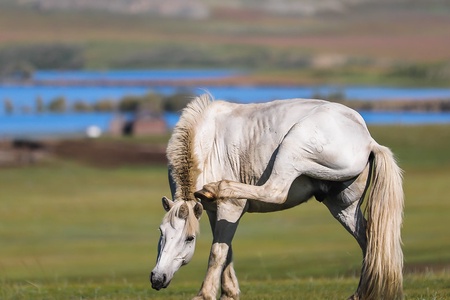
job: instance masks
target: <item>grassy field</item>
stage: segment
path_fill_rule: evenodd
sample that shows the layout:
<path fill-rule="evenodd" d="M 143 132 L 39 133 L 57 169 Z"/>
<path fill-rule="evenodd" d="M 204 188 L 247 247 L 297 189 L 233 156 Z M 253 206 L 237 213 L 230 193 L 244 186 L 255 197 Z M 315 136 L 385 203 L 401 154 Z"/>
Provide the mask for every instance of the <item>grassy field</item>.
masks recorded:
<path fill-rule="evenodd" d="M 206 218 L 201 221 L 202 231 L 194 258 L 189 265 L 180 270 L 167 290 L 157 292 L 151 289 L 147 276 L 154 265 L 159 234 L 157 229 L 163 214 L 160 197 L 169 194 L 164 167 L 127 167 L 100 169 L 69 161 L 52 161 L 38 166 L 0 170 L 0 299 L 186 299 L 194 295 L 200 286 L 206 269 L 211 237 Z M 322 204 L 312 200 L 306 204 L 280 213 L 246 215 L 243 219 L 234 241 L 236 270 L 240 281 L 243 299 L 346 299 L 357 286 L 361 259 L 360 251 L 355 241 L 330 215 Z M 390 127 L 371 127 L 372 134 L 379 142 L 389 146 L 397 153 L 399 161 L 405 172 L 405 185 L 406 203 L 403 235 L 405 259 L 405 299 L 450 299 L 450 241 L 448 237 L 450 222 L 448 216 L 450 209 L 448 186 L 450 179 L 450 126 Z"/>

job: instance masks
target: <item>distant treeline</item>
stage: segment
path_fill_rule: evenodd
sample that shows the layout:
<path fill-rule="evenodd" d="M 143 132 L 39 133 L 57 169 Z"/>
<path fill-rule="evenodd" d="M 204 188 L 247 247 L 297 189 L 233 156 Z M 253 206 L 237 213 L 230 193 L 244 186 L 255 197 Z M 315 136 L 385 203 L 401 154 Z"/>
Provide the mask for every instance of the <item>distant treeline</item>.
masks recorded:
<path fill-rule="evenodd" d="M 291 49 L 271 49 L 259 46 L 213 45 L 209 46 L 174 43 L 155 45 L 116 56 L 112 56 L 106 63 L 106 68 L 116 69 L 169 68 L 235 68 L 253 70 L 289 70 L 304 73 L 305 78 L 312 80 L 341 80 L 347 77 L 349 81 L 366 77 L 387 82 L 403 84 L 438 85 L 447 85 L 450 80 L 450 61 L 444 61 L 433 63 L 422 63 L 395 61 L 382 65 L 375 59 L 366 57 L 340 56 L 336 57 L 332 56 L 328 57 Z M 89 64 L 89 60 L 85 54 L 85 47 L 75 44 L 52 43 L 48 44 L 18 45 L 0 48 L 0 79 L 26 80 L 32 78 L 34 70 L 68 70 L 83 69 Z M 323 58 L 327 62 L 327 66 L 323 67 Z"/>
<path fill-rule="evenodd" d="M 347 99 L 344 92 L 345 91 L 337 90 L 329 95 L 323 95 L 319 93 L 316 93 L 311 97 L 317 99 L 322 99 L 343 104 L 356 110 L 363 111 L 363 110 L 370 111 L 401 111 L 442 112 L 446 112 L 450 111 L 450 99 L 435 99 L 419 100 L 409 99 L 385 100 L 381 99 L 373 101 L 367 101 Z"/>
<path fill-rule="evenodd" d="M 435 99 L 433 100 L 388 100 L 366 101 L 352 101 L 350 100 L 336 101 L 360 111 L 364 110 L 369 111 L 407 111 L 430 112 L 450 112 L 450 99 Z"/>
<path fill-rule="evenodd" d="M 39 113 L 50 112 L 54 113 L 75 112 L 110 112 L 139 113 L 160 114 L 164 112 L 180 112 L 195 96 L 187 92 L 180 92 L 169 96 L 165 96 L 153 93 L 149 93 L 142 96 L 126 96 L 119 100 L 110 100 L 108 99 L 96 101 L 95 103 L 90 103 L 80 100 L 70 103 L 63 97 L 58 97 L 46 103 L 39 96 L 35 101 L 34 106 L 27 106 L 15 107 L 13 101 L 7 99 L 3 99 L 4 111 L 7 114 L 12 114 L 18 111 L 25 113 Z"/>
<path fill-rule="evenodd" d="M 56 69 L 69 69 L 74 70 L 83 68 L 85 63 L 83 47 L 76 45 L 58 44 L 44 44 L 12 46 L 0 49 L 0 78 L 11 78 L 21 80 L 25 80 L 31 78 L 35 70 L 45 69 L 49 70 Z"/>
<path fill-rule="evenodd" d="M 70 103 L 63 97 L 57 97 L 46 103 L 42 99 L 38 97 L 35 101 L 34 105 L 15 107 L 13 101 L 6 99 L 3 100 L 4 112 L 7 114 L 12 114 L 16 112 L 29 113 L 39 113 L 50 112 L 54 113 L 77 112 L 112 112 L 135 113 L 144 113 L 158 115 L 164 112 L 179 112 L 196 96 L 188 92 L 179 92 L 169 96 L 154 93 L 150 93 L 140 96 L 126 96 L 119 100 L 115 100 L 105 99 L 90 103 L 80 100 Z M 323 99 L 343 104 L 356 110 L 379 111 L 423 111 L 446 112 L 450 111 L 450 99 L 420 100 L 390 100 L 362 101 L 346 99 L 343 92 L 338 91 L 328 95 L 321 95 L 317 93 L 311 98 Z"/>

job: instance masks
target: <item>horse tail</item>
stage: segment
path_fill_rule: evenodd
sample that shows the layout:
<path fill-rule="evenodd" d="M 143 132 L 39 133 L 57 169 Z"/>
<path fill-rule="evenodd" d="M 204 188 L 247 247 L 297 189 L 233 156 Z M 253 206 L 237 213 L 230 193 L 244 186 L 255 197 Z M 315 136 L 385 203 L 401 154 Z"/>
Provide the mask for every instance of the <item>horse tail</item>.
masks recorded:
<path fill-rule="evenodd" d="M 372 185 L 366 206 L 367 228 L 367 248 L 365 253 L 360 284 L 358 293 L 361 299 L 369 300 L 395 300 L 403 298 L 403 255 L 401 247 L 401 231 L 403 212 L 403 204 L 402 171 L 398 166 L 392 153 L 389 148 L 374 143 L 372 158 L 373 176 Z"/>

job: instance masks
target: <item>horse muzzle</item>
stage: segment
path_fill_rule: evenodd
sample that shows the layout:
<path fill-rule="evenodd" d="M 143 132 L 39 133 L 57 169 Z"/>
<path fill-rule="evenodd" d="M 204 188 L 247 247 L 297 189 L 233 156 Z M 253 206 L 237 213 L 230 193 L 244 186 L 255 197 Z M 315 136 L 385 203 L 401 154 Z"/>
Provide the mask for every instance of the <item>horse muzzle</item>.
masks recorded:
<path fill-rule="evenodd" d="M 150 277 L 150 281 L 152 285 L 152 288 L 158 291 L 163 288 L 168 288 L 166 287 L 170 284 L 171 280 L 168 280 L 167 282 L 167 275 L 165 274 L 159 274 L 152 272 L 151 271 Z"/>

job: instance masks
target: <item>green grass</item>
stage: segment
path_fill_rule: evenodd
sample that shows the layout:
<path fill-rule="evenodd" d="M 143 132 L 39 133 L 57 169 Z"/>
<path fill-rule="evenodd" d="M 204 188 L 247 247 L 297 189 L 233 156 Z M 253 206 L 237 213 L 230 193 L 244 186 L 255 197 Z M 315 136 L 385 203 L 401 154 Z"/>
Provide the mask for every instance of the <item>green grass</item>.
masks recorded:
<path fill-rule="evenodd" d="M 204 277 L 210 245 L 211 235 L 206 217 L 201 220 L 201 233 L 193 260 L 178 272 L 168 289 L 158 292 L 151 289 L 147 276 L 154 266 L 159 233 L 157 229 L 164 212 L 160 202 L 161 195 L 169 195 L 165 167 L 124 167 L 113 169 L 99 169 L 71 162 L 54 161 L 39 166 L 0 170 L 0 299 L 187 299 L 196 294 Z M 248 214 L 243 218 L 234 241 L 235 265 L 244 299 L 346 299 L 357 286 L 361 261 L 360 249 L 352 238 L 330 215 L 322 204 L 312 200 L 305 204 L 287 211 L 269 214 Z M 391 147 L 397 154 L 401 165 L 405 170 L 405 187 L 406 202 L 403 235 L 405 259 L 405 299 L 450 299 L 450 240 L 448 236 L 450 205 L 448 187 L 450 180 L 450 126 L 382 126 L 371 128 L 374 137 L 381 143 Z"/>

